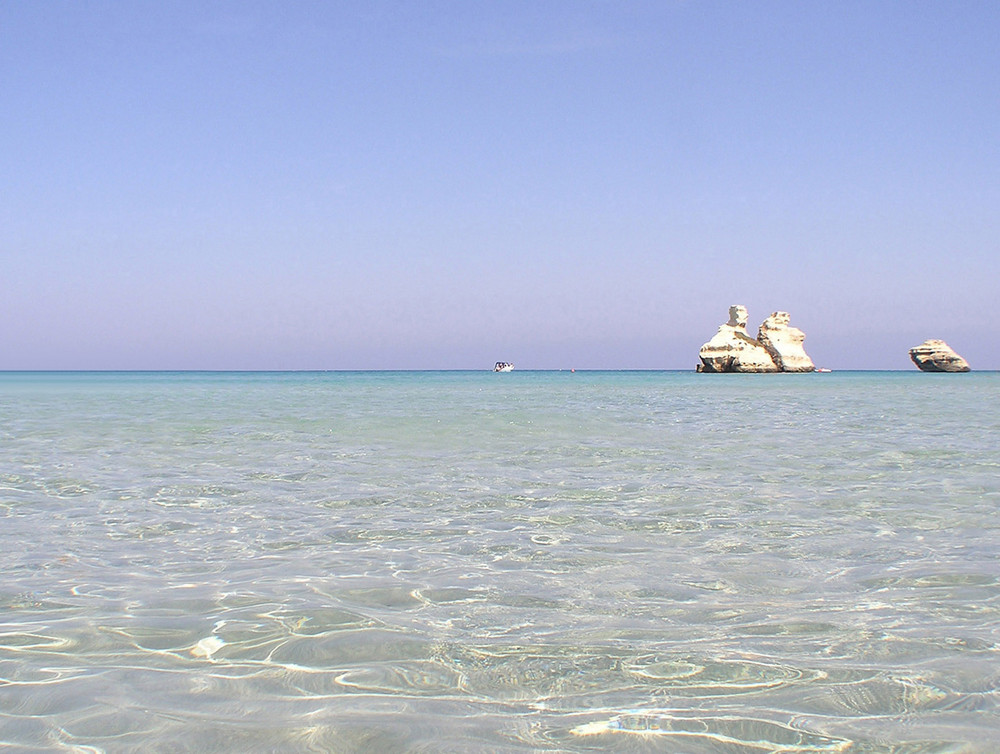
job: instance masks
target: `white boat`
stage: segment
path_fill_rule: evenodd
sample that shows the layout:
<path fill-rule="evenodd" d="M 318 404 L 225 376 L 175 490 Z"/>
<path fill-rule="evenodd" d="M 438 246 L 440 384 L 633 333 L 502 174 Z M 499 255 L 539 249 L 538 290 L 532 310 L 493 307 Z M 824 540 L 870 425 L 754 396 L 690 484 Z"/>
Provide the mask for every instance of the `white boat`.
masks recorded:
<path fill-rule="evenodd" d="M 498 361 L 495 365 L 493 371 L 496 372 L 509 372 L 513 371 L 514 367 L 513 363 Z"/>

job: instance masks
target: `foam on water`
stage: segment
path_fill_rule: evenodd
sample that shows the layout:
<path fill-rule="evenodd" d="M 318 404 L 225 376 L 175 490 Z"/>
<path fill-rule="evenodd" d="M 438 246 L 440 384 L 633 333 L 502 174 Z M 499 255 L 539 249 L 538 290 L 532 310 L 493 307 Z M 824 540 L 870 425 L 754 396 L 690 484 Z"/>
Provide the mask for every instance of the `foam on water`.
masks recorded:
<path fill-rule="evenodd" d="M 1000 724 L 1000 460 L 1000 374 L 855 373 L 812 375 L 701 375 L 668 372 L 516 373 L 0 374 L 0 743 L 23 749 L 120 750 L 521 751 L 987 751 Z"/>

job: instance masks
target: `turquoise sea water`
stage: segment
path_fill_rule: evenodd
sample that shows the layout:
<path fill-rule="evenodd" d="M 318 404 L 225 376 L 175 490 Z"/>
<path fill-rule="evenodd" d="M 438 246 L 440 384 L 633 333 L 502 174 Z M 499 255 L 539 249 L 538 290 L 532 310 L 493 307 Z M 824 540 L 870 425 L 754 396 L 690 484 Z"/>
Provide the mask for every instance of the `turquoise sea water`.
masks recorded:
<path fill-rule="evenodd" d="M 0 744 L 27 751 L 370 751 L 995 752 L 1000 711 L 1000 374 L 844 373 L 800 375 L 702 375 L 674 372 L 378 372 L 370 373 L 0 373 Z"/>

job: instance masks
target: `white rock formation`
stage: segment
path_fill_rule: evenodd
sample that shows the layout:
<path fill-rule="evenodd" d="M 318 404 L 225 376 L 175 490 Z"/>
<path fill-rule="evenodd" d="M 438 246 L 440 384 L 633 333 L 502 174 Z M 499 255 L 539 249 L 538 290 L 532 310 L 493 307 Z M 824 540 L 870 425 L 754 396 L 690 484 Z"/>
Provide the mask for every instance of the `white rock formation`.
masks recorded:
<path fill-rule="evenodd" d="M 815 370 L 815 366 L 805 351 L 803 345 L 805 335 L 800 329 L 789 326 L 790 316 L 787 312 L 773 312 L 760 326 L 757 340 L 765 348 L 780 371 L 787 372 L 811 372 Z"/>
<path fill-rule="evenodd" d="M 720 326 L 715 336 L 701 347 L 699 354 L 701 361 L 698 371 L 711 372 L 778 372 L 779 368 L 768 352 L 760 343 L 749 336 L 746 331 L 747 311 L 745 307 L 738 305 L 730 306 L 728 323 Z"/>
<path fill-rule="evenodd" d="M 729 317 L 728 326 L 741 328 L 745 331 L 748 320 L 748 311 L 745 306 L 739 305 L 732 305 L 729 310 Z"/>
<path fill-rule="evenodd" d="M 920 345 L 910 349 L 909 354 L 912 360 L 920 370 L 932 372 L 967 372 L 971 370 L 967 361 L 948 346 L 945 341 L 937 339 L 929 339 Z"/>

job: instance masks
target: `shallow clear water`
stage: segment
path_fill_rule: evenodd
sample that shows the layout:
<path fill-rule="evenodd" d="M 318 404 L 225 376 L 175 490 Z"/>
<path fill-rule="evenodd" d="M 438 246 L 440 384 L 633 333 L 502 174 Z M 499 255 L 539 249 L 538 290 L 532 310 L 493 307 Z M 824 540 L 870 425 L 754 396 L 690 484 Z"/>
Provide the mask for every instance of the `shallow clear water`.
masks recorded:
<path fill-rule="evenodd" d="M 995 750 L 1000 701 L 1000 374 L 843 373 L 803 375 L 704 375 L 670 372 L 248 373 L 0 374 L 0 744 L 25 750 L 132 751 L 407 751 L 958 752 Z"/>

